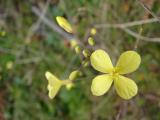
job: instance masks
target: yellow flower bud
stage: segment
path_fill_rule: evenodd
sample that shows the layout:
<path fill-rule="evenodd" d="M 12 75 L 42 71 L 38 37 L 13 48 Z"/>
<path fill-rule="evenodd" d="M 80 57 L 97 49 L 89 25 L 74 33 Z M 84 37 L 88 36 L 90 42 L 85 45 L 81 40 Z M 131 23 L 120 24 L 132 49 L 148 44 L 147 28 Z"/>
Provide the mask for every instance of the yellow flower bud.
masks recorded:
<path fill-rule="evenodd" d="M 88 44 L 92 46 L 96 45 L 95 44 L 95 40 L 91 37 L 89 37 L 88 40 Z"/>
<path fill-rule="evenodd" d="M 75 47 L 75 51 L 78 55 L 81 51 L 81 48 L 78 46 Z"/>
<path fill-rule="evenodd" d="M 73 38 L 70 42 L 71 48 L 75 48 L 78 44 L 78 42 L 74 39 Z"/>
<path fill-rule="evenodd" d="M 69 80 L 73 80 L 77 78 L 77 77 L 82 75 L 82 73 L 78 70 L 76 70 L 72 72 L 71 73 L 69 76 Z"/>
<path fill-rule="evenodd" d="M 70 33 L 73 33 L 73 31 L 72 27 L 68 21 L 63 17 L 59 16 L 56 17 L 57 22 L 59 25 L 61 27 L 65 30 Z"/>
<path fill-rule="evenodd" d="M 85 56 L 83 57 L 87 57 L 86 58 L 90 56 L 90 51 L 85 49 L 85 50 L 82 51 L 82 54 Z"/>
<path fill-rule="evenodd" d="M 92 28 L 90 32 L 92 34 L 90 35 L 95 35 L 97 32 L 96 28 Z"/>
<path fill-rule="evenodd" d="M 66 88 L 67 90 L 71 90 L 74 86 L 74 84 L 72 83 L 68 83 L 70 84 L 66 84 Z"/>
<path fill-rule="evenodd" d="M 87 67 L 89 65 L 89 61 L 87 60 L 83 61 L 82 60 L 82 65 L 83 67 Z"/>

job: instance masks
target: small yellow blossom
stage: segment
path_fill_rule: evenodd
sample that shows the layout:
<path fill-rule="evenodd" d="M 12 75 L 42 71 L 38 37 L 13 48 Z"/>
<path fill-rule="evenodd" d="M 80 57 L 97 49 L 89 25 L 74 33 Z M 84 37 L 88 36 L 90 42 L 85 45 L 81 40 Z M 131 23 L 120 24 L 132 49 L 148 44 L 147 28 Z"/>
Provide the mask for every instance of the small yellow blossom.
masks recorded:
<path fill-rule="evenodd" d="M 104 94 L 108 91 L 114 81 L 114 84 L 117 94 L 124 99 L 129 99 L 133 97 L 137 94 L 138 89 L 136 83 L 132 80 L 126 77 L 122 76 L 124 74 L 130 73 L 135 71 L 139 66 L 141 61 L 141 57 L 140 56 L 137 52 L 133 51 L 127 51 L 121 54 L 121 55 L 115 67 L 113 67 L 112 63 L 108 54 L 103 50 L 99 49 L 92 53 L 91 57 L 90 58 L 92 67 L 98 71 L 99 71 L 105 74 L 101 75 L 99 75 L 94 78 L 92 82 L 91 89 L 92 94 L 96 96 L 100 96 Z"/>
<path fill-rule="evenodd" d="M 92 28 L 90 33 L 93 35 L 95 35 L 97 32 L 96 28 Z"/>
<path fill-rule="evenodd" d="M 46 77 L 48 81 L 48 85 L 47 88 L 49 92 L 48 95 L 50 99 L 53 99 L 56 95 L 62 86 L 66 86 L 66 87 L 69 91 L 74 85 L 72 81 L 76 79 L 77 77 L 82 75 L 82 73 L 78 70 L 74 70 L 76 71 L 71 72 L 71 74 L 70 74 L 68 79 L 65 80 L 61 80 L 56 77 L 56 76 L 51 73 L 47 71 L 45 74 Z"/>
<path fill-rule="evenodd" d="M 68 21 L 63 17 L 59 16 L 56 17 L 57 22 L 59 25 L 61 27 L 65 30 L 70 33 L 73 33 L 73 31 L 72 27 Z"/>

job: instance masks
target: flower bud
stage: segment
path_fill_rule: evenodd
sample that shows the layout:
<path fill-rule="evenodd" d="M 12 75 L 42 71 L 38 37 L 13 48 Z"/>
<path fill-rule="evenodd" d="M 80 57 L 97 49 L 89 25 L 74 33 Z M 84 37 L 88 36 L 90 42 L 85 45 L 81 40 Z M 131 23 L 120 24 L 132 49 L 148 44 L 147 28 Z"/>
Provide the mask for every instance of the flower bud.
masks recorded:
<path fill-rule="evenodd" d="M 83 61 L 82 60 L 82 65 L 83 67 L 87 67 L 89 65 L 89 61 L 87 60 Z"/>
<path fill-rule="evenodd" d="M 71 48 L 75 48 L 78 44 L 78 43 L 75 39 L 71 39 L 70 43 L 71 47 Z"/>
<path fill-rule="evenodd" d="M 90 35 L 95 35 L 97 32 L 96 28 L 92 28 L 90 32 L 92 34 Z"/>
<path fill-rule="evenodd" d="M 86 58 L 90 56 L 90 51 L 86 49 L 82 51 L 82 53 L 84 56 Z"/>
<path fill-rule="evenodd" d="M 74 70 L 76 71 L 71 72 L 69 76 L 69 80 L 73 80 L 77 78 L 77 77 L 82 75 L 82 73 L 78 70 Z"/>
<path fill-rule="evenodd" d="M 68 21 L 63 17 L 59 16 L 56 17 L 56 18 L 58 25 L 68 32 L 71 33 L 73 33 L 73 31 L 72 27 Z"/>
<path fill-rule="evenodd" d="M 75 48 L 75 51 L 78 55 L 81 51 L 81 50 L 80 46 L 77 45 Z"/>
<path fill-rule="evenodd" d="M 95 40 L 91 37 L 88 38 L 88 43 L 90 46 L 94 46 L 95 44 Z"/>

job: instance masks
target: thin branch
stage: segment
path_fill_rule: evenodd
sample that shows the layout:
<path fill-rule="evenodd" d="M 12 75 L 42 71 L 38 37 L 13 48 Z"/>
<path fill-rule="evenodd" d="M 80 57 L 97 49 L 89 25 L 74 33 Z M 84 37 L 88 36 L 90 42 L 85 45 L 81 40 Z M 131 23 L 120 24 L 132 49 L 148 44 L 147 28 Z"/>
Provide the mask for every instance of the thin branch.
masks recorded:
<path fill-rule="evenodd" d="M 140 35 L 139 34 L 132 31 L 133 30 L 128 29 L 128 27 L 132 27 L 137 25 L 141 25 L 151 23 L 160 21 L 156 18 L 152 18 L 150 19 L 142 20 L 125 23 L 119 24 L 98 24 L 93 27 L 98 28 L 119 28 L 121 29 L 132 36 L 140 40 L 142 40 L 150 42 L 160 42 L 160 38 L 151 38 Z"/>
<path fill-rule="evenodd" d="M 40 62 L 43 58 L 38 56 L 38 57 L 29 58 L 21 59 L 16 61 L 15 64 L 23 64 L 36 63 Z"/>
<path fill-rule="evenodd" d="M 139 41 L 140 41 L 140 38 L 137 38 L 135 42 L 134 49 L 135 50 L 137 50 Z M 139 35 L 142 35 L 143 27 L 142 29 L 142 25 L 139 30 Z"/>
<path fill-rule="evenodd" d="M 49 6 L 50 0 L 47 0 L 47 2 L 45 4 L 40 16 L 39 15 L 39 19 L 35 22 L 37 23 L 33 23 L 33 24 L 29 29 L 25 39 L 27 43 L 28 42 L 30 41 L 30 39 L 37 30 L 39 27 L 42 21 L 42 17 L 45 16 L 46 13 Z"/>
<path fill-rule="evenodd" d="M 137 0 L 143 8 L 147 11 L 155 18 L 160 22 L 160 17 L 158 17 L 155 13 L 151 11 L 149 7 L 140 0 Z"/>
<path fill-rule="evenodd" d="M 121 28 L 122 30 L 134 37 L 140 40 L 143 40 L 149 42 L 160 42 L 160 38 L 150 38 L 140 35 L 139 34 L 134 32 L 131 30 L 127 28 Z"/>
<path fill-rule="evenodd" d="M 152 19 L 148 19 L 136 21 L 126 23 L 118 24 L 97 24 L 93 27 L 98 28 L 118 28 L 127 27 L 131 27 L 139 25 L 140 25 L 151 23 L 160 21 L 156 18 L 150 18 Z"/>
<path fill-rule="evenodd" d="M 134 32 L 127 28 L 127 27 L 131 27 L 132 26 L 145 24 L 149 23 L 158 22 L 157 18 L 154 18 L 150 19 L 137 21 L 121 24 L 107 24 L 99 25 L 95 25 L 96 28 L 108 27 L 109 28 L 113 27 L 114 28 L 118 28 L 122 29 L 122 30 L 136 38 L 138 38 L 138 39 L 150 42 L 160 42 L 160 38 L 150 38 L 142 36 Z M 43 22 L 45 24 L 51 28 L 53 29 L 51 30 L 53 30 L 69 40 L 73 39 L 77 39 L 77 37 L 75 35 L 71 34 L 70 34 L 66 32 L 62 29 L 53 21 L 49 20 L 46 16 L 42 16 L 41 19 Z M 34 7 L 32 7 L 32 10 L 38 17 L 41 16 L 41 12 L 38 8 Z"/>

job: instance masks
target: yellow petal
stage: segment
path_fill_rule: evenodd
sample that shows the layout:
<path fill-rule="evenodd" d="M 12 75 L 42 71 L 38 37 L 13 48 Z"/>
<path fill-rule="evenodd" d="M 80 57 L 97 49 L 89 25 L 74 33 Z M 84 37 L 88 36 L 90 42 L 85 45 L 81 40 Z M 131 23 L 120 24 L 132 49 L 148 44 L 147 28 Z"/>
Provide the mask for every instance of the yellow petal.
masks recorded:
<path fill-rule="evenodd" d="M 120 74 L 125 74 L 130 73 L 136 70 L 139 66 L 141 61 L 141 57 L 140 56 L 137 52 L 133 51 L 127 51 L 123 53 L 122 54 L 119 59 L 116 66 L 117 72 Z"/>
<path fill-rule="evenodd" d="M 46 74 L 45 75 L 48 81 L 48 87 L 47 87 L 49 91 L 49 97 L 52 99 L 55 97 L 61 87 L 63 83 L 61 80 L 60 80 L 55 76 L 51 73 L 50 72 L 46 72 Z"/>
<path fill-rule="evenodd" d="M 51 84 L 51 86 L 55 84 L 55 82 L 60 82 L 61 84 L 61 82 L 56 76 L 51 73 L 47 71 L 45 74 L 46 77 L 49 83 L 50 86 Z"/>
<path fill-rule="evenodd" d="M 60 26 L 65 30 L 70 33 L 73 33 L 73 30 L 70 24 L 64 17 L 58 16 L 56 18 L 57 22 L 59 25 Z"/>
<path fill-rule="evenodd" d="M 54 86 L 48 85 L 48 89 L 49 91 L 48 95 L 50 99 L 53 99 L 57 94 L 61 87 L 61 84 L 54 83 L 56 84 Z"/>
<path fill-rule="evenodd" d="M 94 51 L 91 55 L 90 59 L 92 67 L 97 70 L 104 73 L 108 73 L 112 72 L 113 68 L 113 66 L 109 56 L 104 50 L 99 49 L 99 50 Z"/>
<path fill-rule="evenodd" d="M 105 75 L 100 75 L 94 78 L 92 82 L 91 89 L 92 94 L 96 96 L 100 96 L 106 93 L 109 89 L 113 81 L 112 77 L 110 75 L 104 74 Z"/>
<path fill-rule="evenodd" d="M 122 97 L 124 99 L 130 99 L 136 95 L 138 90 L 136 83 L 132 80 L 126 77 L 118 75 L 120 76 L 116 77 L 118 78 L 114 80 L 114 84 L 116 91 L 120 97 Z"/>

